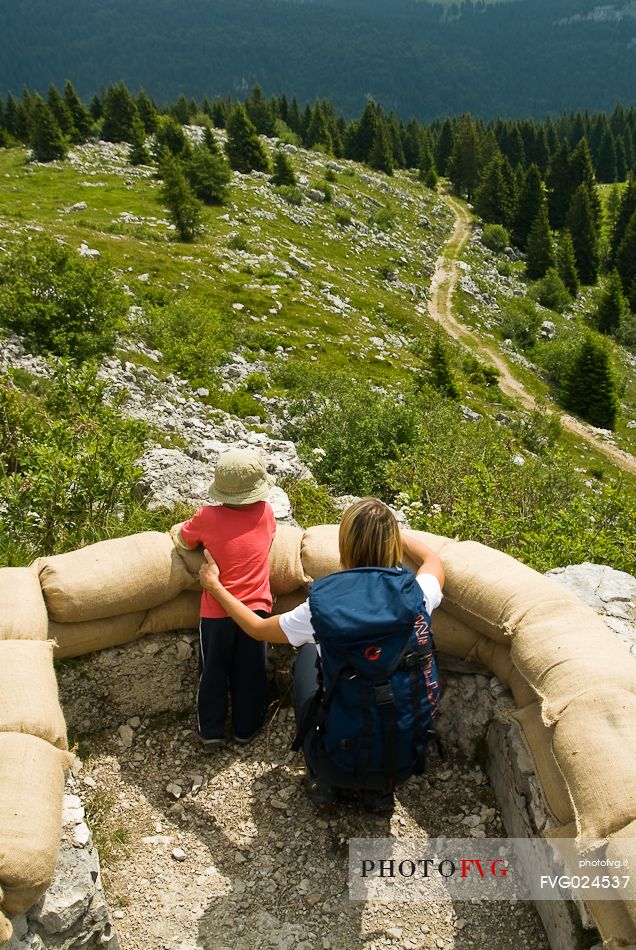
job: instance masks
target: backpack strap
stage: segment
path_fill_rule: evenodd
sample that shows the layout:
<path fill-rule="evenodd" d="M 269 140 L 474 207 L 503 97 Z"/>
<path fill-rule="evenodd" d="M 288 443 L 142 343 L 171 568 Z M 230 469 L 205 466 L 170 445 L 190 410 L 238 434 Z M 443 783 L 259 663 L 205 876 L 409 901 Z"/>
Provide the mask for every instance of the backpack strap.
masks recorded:
<path fill-rule="evenodd" d="M 383 770 L 386 782 L 386 792 L 394 791 L 398 764 L 397 757 L 397 741 L 398 737 L 397 720 L 393 689 L 389 681 L 374 685 L 375 700 L 380 713 L 383 745 Z"/>
<path fill-rule="evenodd" d="M 348 666 L 344 661 L 336 670 L 333 678 L 327 690 L 323 692 L 322 687 L 314 694 L 297 726 L 296 734 L 291 746 L 292 751 L 299 751 L 309 733 L 322 724 L 325 720 L 329 703 L 336 684 L 340 676 Z"/>
<path fill-rule="evenodd" d="M 435 741 L 440 758 L 444 758 L 441 741 L 435 729 L 426 726 L 424 716 L 424 702 L 425 698 L 423 686 L 424 676 L 423 666 L 434 651 L 420 648 L 403 657 L 402 667 L 408 672 L 415 718 L 414 728 L 416 761 L 415 774 L 420 775 L 425 773 L 427 749 L 430 742 Z"/>

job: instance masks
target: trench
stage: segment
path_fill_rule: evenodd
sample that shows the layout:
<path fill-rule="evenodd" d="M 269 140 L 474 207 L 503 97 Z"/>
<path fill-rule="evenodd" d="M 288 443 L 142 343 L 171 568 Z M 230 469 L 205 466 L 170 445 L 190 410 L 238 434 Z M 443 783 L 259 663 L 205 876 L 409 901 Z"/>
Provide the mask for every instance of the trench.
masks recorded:
<path fill-rule="evenodd" d="M 445 693 L 439 722 L 446 752 L 443 761 L 432 751 L 425 776 L 414 777 L 398 789 L 392 817 L 363 813 L 355 796 L 335 806 L 315 806 L 304 796 L 302 757 L 289 751 L 294 732 L 289 673 L 290 650 L 271 648 L 272 699 L 267 726 L 254 743 L 245 748 L 230 742 L 211 755 L 202 752 L 196 739 L 194 713 L 196 635 L 183 632 L 149 637 L 125 647 L 106 650 L 58 667 L 61 700 L 71 735 L 80 734 L 78 765 L 74 769 L 75 786 L 90 814 L 97 812 L 93 804 L 108 801 L 108 809 L 94 821 L 93 836 L 106 844 L 101 862 L 106 894 L 122 950 L 214 950 L 264 948 L 338 949 L 395 947 L 445 950 L 478 947 L 542 950 L 552 945 L 535 907 L 529 902 L 453 901 L 443 893 L 439 900 L 413 903 L 353 902 L 348 891 L 348 841 L 352 838 L 405 838 L 425 841 L 439 837 L 502 837 L 519 831 L 505 827 L 511 820 L 510 801 L 498 801 L 494 786 L 505 795 L 514 788 L 518 801 L 530 795 L 529 775 L 515 775 L 507 741 L 509 712 L 515 706 L 507 689 L 482 666 L 440 656 Z M 127 832 L 123 846 L 112 846 L 122 828 Z"/>

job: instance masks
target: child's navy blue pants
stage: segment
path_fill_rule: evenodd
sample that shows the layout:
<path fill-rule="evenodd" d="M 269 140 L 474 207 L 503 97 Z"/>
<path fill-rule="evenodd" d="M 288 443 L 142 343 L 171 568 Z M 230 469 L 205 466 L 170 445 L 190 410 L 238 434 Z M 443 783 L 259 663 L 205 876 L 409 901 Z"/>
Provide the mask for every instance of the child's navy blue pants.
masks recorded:
<path fill-rule="evenodd" d="M 202 739 L 223 739 L 229 696 L 231 700 L 233 735 L 240 740 L 247 740 L 264 724 L 267 706 L 266 643 L 249 637 L 230 617 L 216 619 L 200 618 L 200 659 L 199 666 L 200 678 L 197 698 L 198 732 Z M 260 617 L 269 617 L 268 612 L 256 611 Z"/>

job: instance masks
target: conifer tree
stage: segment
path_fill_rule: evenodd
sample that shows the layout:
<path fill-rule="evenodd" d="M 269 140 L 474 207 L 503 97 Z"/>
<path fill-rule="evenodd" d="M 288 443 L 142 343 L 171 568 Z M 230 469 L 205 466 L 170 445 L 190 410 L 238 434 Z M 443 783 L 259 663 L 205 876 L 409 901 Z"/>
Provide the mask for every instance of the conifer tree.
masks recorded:
<path fill-rule="evenodd" d="M 94 121 L 98 121 L 102 116 L 103 109 L 103 105 L 102 101 L 96 93 L 92 98 L 89 107 L 89 111 Z"/>
<path fill-rule="evenodd" d="M 204 127 L 203 136 L 203 143 L 209 152 L 214 155 L 220 155 L 221 151 L 210 125 L 206 124 Z"/>
<path fill-rule="evenodd" d="M 289 158 L 282 150 L 277 150 L 274 157 L 274 171 L 270 181 L 277 186 L 296 186 L 296 178 L 293 167 Z"/>
<path fill-rule="evenodd" d="M 615 376 L 608 347 L 604 339 L 589 330 L 581 341 L 564 380 L 562 399 L 565 407 L 579 415 L 596 427 L 610 429 L 614 428 L 619 409 L 619 402 Z"/>
<path fill-rule="evenodd" d="M 394 161 L 386 123 L 383 119 L 379 119 L 375 129 L 372 147 L 368 160 L 369 166 L 375 170 L 382 171 L 391 176 L 394 170 Z"/>
<path fill-rule="evenodd" d="M 606 183 L 614 183 L 617 179 L 617 162 L 616 145 L 614 137 L 609 127 L 604 132 L 600 143 L 598 156 L 596 164 L 596 176 L 598 181 Z"/>
<path fill-rule="evenodd" d="M 73 118 L 69 109 L 64 100 L 55 86 L 51 84 L 48 91 L 47 99 L 47 103 L 53 114 L 63 136 L 71 142 L 78 142 L 80 139 L 78 132 L 73 123 Z"/>
<path fill-rule="evenodd" d="M 190 157 L 186 162 L 185 169 L 186 176 L 197 198 L 207 204 L 222 204 L 226 197 L 228 185 L 231 179 L 231 173 L 228 163 L 219 151 L 211 152 L 204 142 L 194 148 Z"/>
<path fill-rule="evenodd" d="M 609 258 L 610 264 L 615 264 L 619 247 L 624 237 L 627 227 L 632 216 L 636 209 L 636 178 L 630 177 L 626 187 L 622 194 L 615 222 L 612 231 L 610 246 Z"/>
<path fill-rule="evenodd" d="M 395 113 L 391 113 L 387 121 L 387 128 L 392 154 L 394 167 L 402 168 L 406 168 L 406 163 L 402 140 L 400 124 Z"/>
<path fill-rule="evenodd" d="M 93 122 L 92 116 L 77 94 L 70 80 L 67 80 L 64 86 L 64 100 L 72 118 L 73 125 L 78 135 L 79 141 L 85 142 L 89 137 L 91 133 Z"/>
<path fill-rule="evenodd" d="M 564 226 L 573 191 L 570 176 L 569 146 L 564 138 L 559 145 L 557 151 L 553 154 L 549 163 L 546 182 L 548 189 L 548 201 L 550 222 L 553 229 L 561 230 Z"/>
<path fill-rule="evenodd" d="M 558 273 L 565 287 L 572 297 L 576 297 L 579 289 L 579 280 L 576 265 L 575 253 L 571 235 L 568 229 L 564 229 L 561 233 L 558 247 L 557 260 L 557 267 Z"/>
<path fill-rule="evenodd" d="M 333 142 L 323 107 L 321 102 L 317 100 L 312 110 L 305 136 L 305 143 L 308 148 L 316 148 L 329 154 L 333 154 Z"/>
<path fill-rule="evenodd" d="M 255 85 L 251 91 L 250 95 L 245 101 L 245 109 L 249 118 L 254 126 L 257 133 L 271 137 L 275 134 L 274 116 L 271 107 L 265 98 L 260 85 Z"/>
<path fill-rule="evenodd" d="M 155 132 L 157 127 L 157 120 L 158 116 L 156 106 L 150 97 L 142 87 L 139 91 L 136 101 L 138 112 L 145 129 L 146 133 L 151 134 Z"/>
<path fill-rule="evenodd" d="M 534 280 L 540 279 L 546 275 L 547 271 L 555 266 L 554 248 L 548 218 L 547 203 L 544 197 L 538 213 L 532 225 L 528 236 L 527 247 L 526 273 L 529 279 Z"/>
<path fill-rule="evenodd" d="M 422 166 L 421 163 L 423 155 L 423 134 L 420 124 L 414 119 L 410 119 L 403 131 L 402 137 L 402 141 L 405 164 L 406 168 L 417 168 L 421 170 Z"/>
<path fill-rule="evenodd" d="M 573 195 L 566 221 L 567 227 L 571 234 L 573 243 L 577 270 L 580 279 L 583 284 L 593 284 L 597 281 L 599 266 L 598 233 L 588 189 L 585 184 L 581 184 Z"/>
<path fill-rule="evenodd" d="M 355 144 L 355 149 L 353 154 L 349 154 L 346 156 L 360 162 L 369 163 L 372 149 L 376 140 L 377 127 L 380 119 L 380 114 L 377 104 L 372 100 L 368 100 L 366 104 L 361 117 L 357 125 L 357 134 Z"/>
<path fill-rule="evenodd" d="M 441 127 L 435 151 L 435 162 L 437 170 L 441 176 L 447 176 L 448 164 L 453 147 L 454 134 L 452 125 L 449 119 L 445 119 Z"/>
<path fill-rule="evenodd" d="M 182 94 L 175 103 L 172 104 L 170 108 L 170 113 L 180 125 L 188 125 L 192 117 L 190 107 L 184 95 Z"/>
<path fill-rule="evenodd" d="M 165 150 L 186 161 L 191 155 L 191 146 L 189 140 L 179 122 L 172 115 L 163 115 L 158 117 L 154 140 L 154 149 L 155 157 L 158 161 L 161 153 Z"/>
<path fill-rule="evenodd" d="M 12 137 L 23 142 L 27 142 L 30 133 L 29 126 L 29 119 L 24 105 L 19 103 L 10 92 L 7 97 L 5 115 L 5 126 Z"/>
<path fill-rule="evenodd" d="M 459 399 L 461 394 L 453 370 L 449 349 L 438 330 L 434 336 L 431 348 L 429 363 L 432 374 L 432 384 L 440 393 L 453 400 Z"/>
<path fill-rule="evenodd" d="M 31 145 L 33 159 L 40 162 L 48 162 L 56 160 L 61 160 L 65 157 L 66 149 L 64 139 L 52 111 L 46 103 L 38 96 L 35 101 L 33 111 L 30 145 Z"/>
<path fill-rule="evenodd" d="M 105 95 L 102 108 L 103 120 L 101 135 L 104 140 L 112 142 L 129 142 L 131 138 L 134 124 L 138 116 L 137 108 L 134 100 L 123 83 L 116 83 L 108 88 Z"/>
<path fill-rule="evenodd" d="M 218 128 L 225 128 L 226 126 L 229 115 L 229 109 L 227 103 L 223 100 L 218 98 L 213 101 L 211 112 L 211 117 L 215 127 Z"/>
<path fill-rule="evenodd" d="M 623 288 L 629 297 L 631 305 L 632 299 L 633 284 L 636 279 L 636 209 L 631 217 L 620 245 L 616 257 L 616 268 L 620 276 Z"/>
<path fill-rule="evenodd" d="M 484 171 L 475 195 L 475 209 L 485 222 L 501 224 L 505 226 L 509 224 L 512 212 L 512 197 L 510 193 L 510 186 L 504 174 L 504 159 L 501 153 L 497 151 Z"/>
<path fill-rule="evenodd" d="M 164 154 L 160 170 L 163 183 L 161 190 L 162 196 L 168 208 L 170 218 L 175 227 L 180 240 L 191 243 L 201 230 L 201 206 L 187 180 L 179 160 L 167 150 Z"/>
<path fill-rule="evenodd" d="M 620 275 L 615 268 L 610 274 L 604 289 L 599 300 L 597 308 L 592 318 L 597 329 L 602 333 L 608 335 L 616 335 L 627 308 L 627 302 L 623 294 L 623 289 Z"/>
<path fill-rule="evenodd" d="M 237 104 L 230 115 L 227 125 L 228 135 L 226 150 L 231 168 L 246 174 L 253 170 L 267 172 L 269 168 L 269 159 L 252 123 L 241 105 Z"/>
<path fill-rule="evenodd" d="M 469 114 L 465 114 L 457 121 L 454 133 L 452 150 L 447 165 L 447 174 L 457 192 L 466 194 L 468 200 L 472 201 L 473 195 L 479 181 L 480 171 L 480 161 L 479 142 L 476 125 Z"/>
<path fill-rule="evenodd" d="M 524 177 L 523 184 L 520 190 L 514 216 L 512 232 L 512 239 L 519 248 L 525 251 L 531 227 L 538 215 L 544 200 L 544 188 L 538 168 L 535 164 L 531 164 Z"/>
<path fill-rule="evenodd" d="M 570 178 L 572 190 L 575 191 L 578 186 L 584 183 L 587 187 L 591 208 L 594 215 L 597 230 L 599 230 L 602 222 L 602 207 L 597 188 L 593 165 L 587 140 L 583 138 L 571 154 L 570 161 Z"/>
<path fill-rule="evenodd" d="M 129 163 L 134 166 L 139 165 L 148 165 L 151 161 L 150 155 L 146 147 L 146 130 L 141 119 L 138 115 L 134 120 L 130 135 L 130 146 L 128 156 Z"/>

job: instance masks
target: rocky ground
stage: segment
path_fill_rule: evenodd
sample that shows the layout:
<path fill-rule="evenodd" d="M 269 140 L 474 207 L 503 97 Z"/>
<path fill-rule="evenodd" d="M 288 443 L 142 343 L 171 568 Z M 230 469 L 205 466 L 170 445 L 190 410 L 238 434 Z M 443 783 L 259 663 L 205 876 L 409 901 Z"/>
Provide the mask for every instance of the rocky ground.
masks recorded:
<path fill-rule="evenodd" d="M 549 946 L 532 905 L 444 901 L 412 904 L 354 903 L 348 897 L 348 839 L 355 837 L 411 837 L 504 836 L 496 801 L 481 769 L 452 754 L 443 762 L 433 753 L 426 777 L 412 778 L 399 792 L 393 817 L 363 813 L 355 799 L 335 806 L 314 806 L 304 795 L 302 757 L 288 751 L 294 730 L 291 709 L 275 704 L 267 730 L 246 749 L 231 742 L 211 755 L 200 750 L 190 718 L 159 717 L 151 721 L 131 720 L 130 728 L 93 738 L 75 775 L 89 811 L 101 811 L 96 834 L 102 838 L 102 871 L 122 950 L 246 950 L 261 947 L 301 950 L 398 947 L 431 950 L 478 947 L 542 950 Z M 116 846 L 103 848 L 110 838 Z"/>

